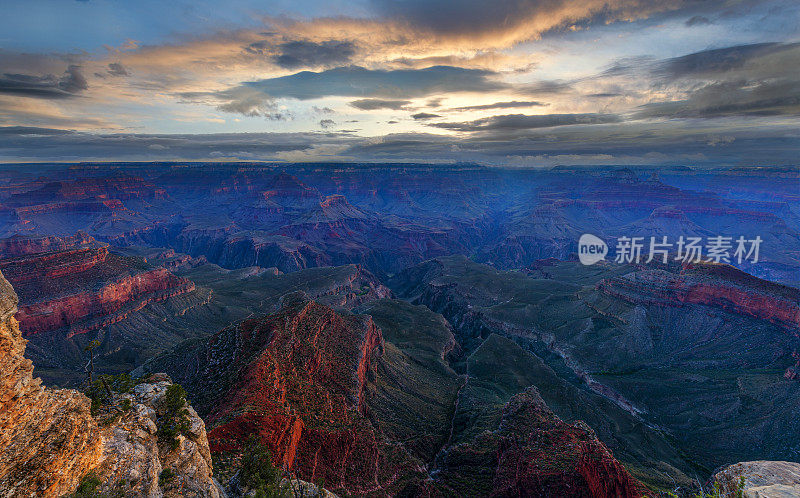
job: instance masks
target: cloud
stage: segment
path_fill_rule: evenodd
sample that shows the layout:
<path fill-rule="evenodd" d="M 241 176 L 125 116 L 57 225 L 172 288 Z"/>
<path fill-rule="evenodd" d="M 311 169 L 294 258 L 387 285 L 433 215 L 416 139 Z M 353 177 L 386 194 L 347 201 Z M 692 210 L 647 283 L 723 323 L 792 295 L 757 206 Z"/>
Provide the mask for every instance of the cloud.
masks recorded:
<path fill-rule="evenodd" d="M 0 135 L 21 136 L 36 136 L 59 135 L 63 135 L 73 133 L 71 130 L 65 130 L 39 127 L 19 126 L 8 126 L 4 127 L 0 127 Z"/>
<path fill-rule="evenodd" d="M 546 106 L 547 104 L 536 101 L 507 101 L 505 102 L 497 102 L 490 104 L 477 105 L 458 107 L 450 109 L 452 111 L 464 111 L 485 110 L 511 108 L 520 108 L 540 106 Z"/>
<path fill-rule="evenodd" d="M 700 15 L 695 15 L 686 21 L 685 24 L 687 27 L 691 27 L 712 24 L 708 17 Z"/>
<path fill-rule="evenodd" d="M 360 100 L 351 101 L 349 105 L 361 110 L 376 110 L 380 109 L 401 110 L 411 102 L 407 100 L 397 100 L 375 99 L 358 99 Z"/>
<path fill-rule="evenodd" d="M 64 74 L 58 78 L 53 75 L 38 76 L 34 75 L 5 73 L 0 79 L 0 94 L 49 99 L 59 99 L 75 97 L 79 93 L 87 89 L 88 85 L 80 70 L 80 66 L 70 64 Z"/>
<path fill-rule="evenodd" d="M 444 66 L 436 66 L 419 70 L 407 69 L 390 70 L 372 69 L 356 66 L 346 66 L 317 72 L 303 71 L 291 75 L 244 83 L 235 87 L 217 92 L 188 92 L 180 95 L 185 99 L 213 98 L 221 102 L 217 108 L 229 112 L 237 112 L 247 115 L 258 115 L 260 107 L 266 105 L 278 98 L 290 98 L 305 100 L 334 96 L 352 97 L 356 96 L 395 99 L 426 96 L 437 93 L 468 92 L 485 92 L 510 88 L 509 84 L 499 81 L 496 74 L 490 71 Z"/>
<path fill-rule="evenodd" d="M 642 105 L 637 113 L 637 117 L 709 118 L 725 116 L 757 116 L 800 115 L 800 73 L 796 72 L 800 64 L 800 43 L 758 43 L 702 51 L 667 60 L 657 64 L 653 72 L 655 88 L 673 90 L 678 94 L 683 93 L 684 98 L 650 102 Z"/>
<path fill-rule="evenodd" d="M 326 129 L 332 127 L 336 125 L 335 121 L 331 119 L 323 119 L 319 121 L 319 123 L 320 127 Z"/>
<path fill-rule="evenodd" d="M 585 97 L 590 98 L 604 98 L 619 97 L 623 95 L 622 93 L 614 92 L 600 92 L 602 93 L 598 93 L 586 94 Z"/>
<path fill-rule="evenodd" d="M 678 78 L 713 73 L 719 74 L 733 71 L 742 68 L 753 60 L 774 54 L 778 52 L 797 50 L 800 44 L 762 43 L 743 45 L 701 51 L 664 61 L 657 70 L 657 73 L 674 78 Z"/>
<path fill-rule="evenodd" d="M 535 115 L 512 114 L 508 115 L 498 115 L 466 122 L 449 122 L 431 123 L 430 126 L 445 129 L 464 132 L 471 132 L 504 130 L 509 131 L 573 125 L 588 125 L 612 123 L 617 123 L 621 121 L 620 115 L 612 114 L 605 114 L 585 113 L 583 114 L 557 114 Z"/>
<path fill-rule="evenodd" d="M 567 0 L 498 0 L 490 2 L 482 0 L 408 0 L 401 2 L 394 0 L 372 0 L 371 4 L 379 14 L 421 32 L 433 33 L 445 39 L 479 41 L 494 47 L 506 47 L 521 42 L 539 38 L 542 34 L 552 30 L 568 28 L 577 24 L 606 24 L 616 21 L 629 21 L 646 18 L 657 13 L 679 10 L 688 6 L 693 7 L 695 2 L 676 0 L 630 0 L 624 1 L 590 0 L 579 1 Z"/>
<path fill-rule="evenodd" d="M 100 134 L 41 128 L 19 127 L 0 127 L 0 159 L 7 161 L 14 157 L 26 160 L 74 161 L 115 159 L 146 160 L 192 159 L 199 160 L 233 159 L 276 160 L 283 153 L 308 150 L 318 147 L 332 146 L 340 148 L 347 147 L 352 143 L 352 139 L 338 133 L 229 133 L 207 134 L 134 134 L 128 133 Z"/>
<path fill-rule="evenodd" d="M 99 134 L 13 127 L 0 128 L 0 161 L 86 161 L 110 159 L 122 160 L 313 160 L 313 151 L 326 151 L 327 160 L 355 160 L 361 162 L 409 161 L 414 162 L 450 162 L 467 161 L 495 165 L 537 165 L 553 163 L 622 164 L 738 165 L 795 164 L 798 135 L 795 121 L 783 118 L 755 119 L 732 126 L 728 120 L 721 120 L 716 127 L 676 120 L 611 123 L 603 126 L 567 126 L 515 130 L 513 139 L 499 140 L 497 135 L 478 133 L 457 136 L 431 133 L 394 133 L 376 137 L 360 137 L 329 131 L 313 133 L 141 134 Z"/>
<path fill-rule="evenodd" d="M 108 63 L 108 73 L 113 76 L 129 76 L 130 74 L 126 68 L 120 63 Z"/>
<path fill-rule="evenodd" d="M 420 113 L 412 114 L 411 117 L 415 120 L 425 120 L 434 118 L 441 117 L 440 115 L 431 113 L 422 112 Z"/>
<path fill-rule="evenodd" d="M 672 118 L 705 118 L 737 115 L 742 116 L 752 115 L 763 116 L 791 115 L 800 116 L 800 79 L 796 80 L 751 82 L 745 81 L 730 81 L 709 83 L 691 92 L 686 100 L 665 102 L 656 102 L 643 105 L 635 116 L 639 118 L 667 117 Z"/>
<path fill-rule="evenodd" d="M 294 41 L 283 43 L 278 46 L 279 53 L 271 58 L 278 66 L 289 69 L 293 69 L 305 67 L 336 66 L 348 64 L 356 51 L 355 45 L 349 41 L 330 40 L 318 43 L 307 41 Z"/>

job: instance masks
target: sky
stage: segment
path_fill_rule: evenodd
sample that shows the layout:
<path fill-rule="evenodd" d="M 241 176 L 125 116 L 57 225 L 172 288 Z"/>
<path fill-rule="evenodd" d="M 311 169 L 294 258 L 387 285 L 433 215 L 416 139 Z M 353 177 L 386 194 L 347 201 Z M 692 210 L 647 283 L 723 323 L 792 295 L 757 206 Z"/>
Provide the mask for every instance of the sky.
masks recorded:
<path fill-rule="evenodd" d="M 547 167 L 558 165 L 670 165 L 709 166 L 796 165 L 800 147 L 800 3 L 795 0 L 758 1 L 740 0 L 360 0 L 231 1 L 3 0 L 0 19 L 0 162 L 151 161 L 248 161 L 471 162 L 498 166 Z"/>

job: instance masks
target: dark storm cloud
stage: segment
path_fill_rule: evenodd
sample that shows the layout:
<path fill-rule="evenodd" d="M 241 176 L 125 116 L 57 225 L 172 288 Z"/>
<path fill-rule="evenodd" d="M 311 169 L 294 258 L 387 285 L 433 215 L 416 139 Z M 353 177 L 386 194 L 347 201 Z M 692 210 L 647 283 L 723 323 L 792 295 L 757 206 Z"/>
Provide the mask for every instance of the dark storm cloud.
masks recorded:
<path fill-rule="evenodd" d="M 532 130 L 517 135 L 513 141 L 498 140 L 497 136 L 481 134 L 459 138 L 420 133 L 389 134 L 378 140 L 356 142 L 342 153 L 356 157 L 366 157 L 373 161 L 437 159 L 443 161 L 472 161 L 489 164 L 509 164 L 535 166 L 561 164 L 640 164 L 711 165 L 716 167 L 726 165 L 793 164 L 795 151 L 800 142 L 800 137 L 787 126 L 770 129 L 734 132 L 721 142 L 718 137 L 675 122 L 663 123 L 630 123 L 608 124 L 609 129 L 599 132 L 593 125 Z"/>
<path fill-rule="evenodd" d="M 353 107 L 363 110 L 376 110 L 381 109 L 400 110 L 411 102 L 407 100 L 361 99 L 348 103 Z"/>
<path fill-rule="evenodd" d="M 695 117 L 706 118 L 738 115 L 743 116 L 761 116 L 800 115 L 800 77 L 798 80 L 751 82 L 746 81 L 718 82 L 708 84 L 690 93 L 689 98 L 683 101 L 667 102 L 658 102 L 644 105 L 635 116 L 639 118 L 648 117 L 691 118 Z"/>
<path fill-rule="evenodd" d="M 499 115 L 466 122 L 455 122 L 433 123 L 429 126 L 450 130 L 466 132 L 492 131 L 499 130 L 509 131 L 575 125 L 589 125 L 621 122 L 621 118 L 615 114 L 582 113 L 584 114 L 563 114 L 529 115 L 518 114 L 504 115 Z"/>
<path fill-rule="evenodd" d="M 283 43 L 278 46 L 279 54 L 272 57 L 275 64 L 288 69 L 293 69 L 305 67 L 336 66 L 347 64 L 355 54 L 356 48 L 352 42 L 331 40 L 326 42 L 318 43 L 307 41 L 294 41 Z"/>
<path fill-rule="evenodd" d="M 23 126 L 8 126 L 6 127 L 0 127 L 0 135 L 17 136 L 33 136 L 38 135 L 42 136 L 47 135 L 64 135 L 74 133 L 69 130 Z"/>
<path fill-rule="evenodd" d="M 343 40 L 331 40 L 319 42 L 315 42 L 304 40 L 295 40 L 278 42 L 272 39 L 264 39 L 249 44 L 243 49 L 248 53 L 263 56 L 278 66 L 288 69 L 293 69 L 342 66 L 350 63 L 357 50 L 356 44 L 351 41 Z M 266 36 L 272 36 L 276 33 L 261 33 Z"/>
<path fill-rule="evenodd" d="M 546 104 L 536 101 L 509 101 L 505 102 L 497 102 L 490 104 L 476 105 L 452 108 L 451 111 L 464 111 L 485 110 L 511 108 L 519 108 L 539 106 L 546 106 Z"/>
<path fill-rule="evenodd" d="M 108 63 L 108 73 L 113 76 L 129 76 L 130 74 L 128 70 L 120 63 Z"/>
<path fill-rule="evenodd" d="M 703 51 L 667 60 L 657 64 L 653 73 L 656 87 L 673 86 L 677 88 L 688 88 L 685 100 L 650 103 L 641 107 L 637 117 L 685 117 L 758 116 L 800 115 L 800 73 L 797 69 L 800 65 L 800 43 L 760 43 Z"/>
<path fill-rule="evenodd" d="M 622 19 L 644 18 L 658 12 L 679 11 L 687 6 L 693 6 L 699 2 L 644 0 L 631 0 L 623 2 L 558 0 L 406 0 L 401 2 L 394 0 L 372 0 L 371 4 L 380 15 L 399 20 L 413 27 L 447 35 L 481 36 L 487 34 L 504 36 L 518 41 L 538 36 L 552 29 L 570 26 L 577 23 L 588 24 L 596 23 L 603 24 Z"/>
<path fill-rule="evenodd" d="M 254 133 L 188 134 L 97 134 L 42 128 L 18 127 L 0 127 L 0 158 L 7 160 L 11 157 L 39 158 L 47 160 L 68 161 L 114 158 L 121 160 L 179 158 L 205 160 L 223 157 L 247 159 L 268 159 L 277 153 L 308 150 L 317 145 L 332 144 L 348 144 L 348 138 L 336 133 Z"/>
<path fill-rule="evenodd" d="M 510 88 L 509 84 L 496 80 L 497 73 L 491 71 L 445 66 L 437 66 L 421 69 L 373 70 L 357 66 L 347 66 L 317 72 L 305 71 L 286 76 L 245 83 L 223 91 L 211 93 L 194 92 L 180 94 L 185 99 L 192 100 L 212 98 L 222 102 L 219 106 L 220 110 L 249 115 L 258 106 L 277 98 L 291 98 L 306 100 L 328 96 L 367 97 L 399 99 L 423 96 L 438 93 L 447 93 L 464 91 L 483 92 Z"/>
<path fill-rule="evenodd" d="M 800 143 L 796 127 L 787 124 L 726 131 L 724 136 L 699 130 L 678 120 L 659 122 L 635 122 L 613 123 L 604 126 L 582 125 L 516 131 L 513 140 L 499 140 L 497 135 L 480 133 L 457 137 L 430 133 L 405 133 L 366 138 L 331 132 L 315 133 L 239 133 L 196 135 L 188 134 L 98 134 L 18 127 L 0 127 L 0 160 L 82 161 L 107 159 L 128 160 L 163 160 L 176 159 L 196 160 L 226 158 L 249 160 L 280 159 L 283 153 L 304 153 L 320 146 L 336 146 L 340 157 L 354 158 L 360 161 L 474 161 L 489 164 L 508 164 L 533 165 L 571 163 L 720 165 L 792 164 L 796 162 L 796 151 Z"/>
<path fill-rule="evenodd" d="M 73 97 L 87 89 L 88 85 L 80 70 L 80 66 L 70 65 L 60 78 L 53 75 L 37 75 L 6 73 L 0 79 L 0 94 L 48 99 L 60 99 Z"/>

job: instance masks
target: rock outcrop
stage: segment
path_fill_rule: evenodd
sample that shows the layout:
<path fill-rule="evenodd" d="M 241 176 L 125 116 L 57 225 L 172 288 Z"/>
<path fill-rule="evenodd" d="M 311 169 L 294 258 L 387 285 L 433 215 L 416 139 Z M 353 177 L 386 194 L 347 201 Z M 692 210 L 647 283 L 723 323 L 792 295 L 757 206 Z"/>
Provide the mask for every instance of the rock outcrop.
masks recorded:
<path fill-rule="evenodd" d="M 232 380 L 207 419 L 213 427 L 209 435 L 212 450 L 222 453 L 239 451 L 249 435 L 255 434 L 270 451 L 276 466 L 291 471 L 301 478 L 312 482 L 322 480 L 332 489 L 346 489 L 349 493 L 362 494 L 384 490 L 400 476 L 412 471 L 410 460 L 402 449 L 385 443 L 368 420 L 365 390 L 368 379 L 374 379 L 376 366 L 384 347 L 381 331 L 368 316 L 344 315 L 297 295 L 287 297 L 281 310 L 264 318 L 249 320 L 212 338 L 209 353 L 216 355 L 213 377 L 205 379 L 211 388 L 216 381 Z"/>
<path fill-rule="evenodd" d="M 91 414 L 91 400 L 76 391 L 43 388 L 39 379 L 33 377 L 33 365 L 23 357 L 26 341 L 22 336 L 15 318 L 17 299 L 12 287 L 0 273 L 0 497 L 57 497 L 73 492 L 88 475 L 97 480 L 96 492 L 118 492 L 125 496 L 176 496 L 219 497 L 221 493 L 212 476 L 212 463 L 203 421 L 187 403 L 182 406 L 187 419 L 186 430 L 178 434 L 174 444 L 159 437 L 159 427 L 165 423 L 165 395 L 172 382 L 165 376 L 137 385 L 130 394 L 112 393 L 110 404 L 101 409 L 97 419 Z"/>
<path fill-rule="evenodd" d="M 780 461 L 753 461 L 737 463 L 726 467 L 714 474 L 709 483 L 709 487 L 717 485 L 721 497 L 764 498 L 787 498 L 800 496 L 800 463 Z"/>
<path fill-rule="evenodd" d="M 129 403 L 130 408 L 119 410 L 109 408 L 104 415 L 110 418 L 111 423 L 103 426 L 101 435 L 103 442 L 103 460 L 95 471 L 101 482 L 100 491 L 109 492 L 120 490 L 126 496 L 170 496 L 216 498 L 224 494 L 213 478 L 213 467 L 204 423 L 191 406 L 185 403 L 184 408 L 187 421 L 187 430 L 177 435 L 174 444 L 159 437 L 159 428 L 167 417 L 166 396 L 168 388 L 174 384 L 162 374 L 134 387 L 131 393 L 115 395 L 115 404 L 125 406 Z"/>
<path fill-rule="evenodd" d="M 46 389 L 32 376 L 33 364 L 23 356 L 26 343 L 13 316 L 16 311 L 17 297 L 9 283 L 0 274 L 0 496 L 9 497 L 36 496 L 59 496 L 74 490 L 83 476 L 102 459 L 103 444 L 96 421 L 91 417 L 89 399 L 75 391 Z"/>
<path fill-rule="evenodd" d="M 645 269 L 603 281 L 598 284 L 599 289 L 611 295 L 636 304 L 656 304 L 678 306 L 685 304 L 698 304 L 720 308 L 730 312 L 747 315 L 781 325 L 796 335 L 800 334 L 800 291 L 791 287 L 762 280 L 729 266 L 700 264 L 690 266 L 678 273 L 657 269 Z"/>
<path fill-rule="evenodd" d="M 588 426 L 580 421 L 570 424 L 561 421 L 547 406 L 535 388 L 531 387 L 513 397 L 503 408 L 502 415 L 497 425 L 476 435 L 473 439 L 452 446 L 446 453 L 436 477 L 437 484 L 446 490 L 445 494 L 467 495 L 516 496 L 608 497 L 628 498 L 644 496 L 646 489 L 634 479 L 599 440 Z"/>

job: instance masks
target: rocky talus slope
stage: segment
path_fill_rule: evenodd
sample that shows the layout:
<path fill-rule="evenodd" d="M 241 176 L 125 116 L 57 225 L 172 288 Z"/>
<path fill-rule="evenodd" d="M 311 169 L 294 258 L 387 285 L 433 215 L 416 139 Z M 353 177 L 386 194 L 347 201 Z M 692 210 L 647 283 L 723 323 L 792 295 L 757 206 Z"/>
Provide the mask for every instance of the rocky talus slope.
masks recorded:
<path fill-rule="evenodd" d="M 17 309 L 17 297 L 11 285 L 0 274 L 0 497 L 40 497 L 61 496 L 72 492 L 90 475 L 97 479 L 97 492 L 113 492 L 126 496 L 179 496 L 218 497 L 220 493 L 212 477 L 212 465 L 204 424 L 189 404 L 184 406 L 188 428 L 178 435 L 174 444 L 159 437 L 159 429 L 165 418 L 165 394 L 171 383 L 168 377 L 162 376 L 137 385 L 129 394 L 112 393 L 109 404 L 95 418 L 91 413 L 91 402 L 87 397 L 73 390 L 55 390 L 42 387 L 39 379 L 33 377 L 33 365 L 23 356 L 26 343 L 13 316 Z"/>

